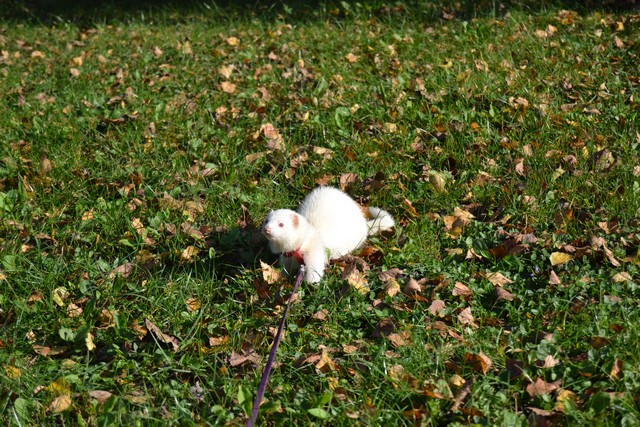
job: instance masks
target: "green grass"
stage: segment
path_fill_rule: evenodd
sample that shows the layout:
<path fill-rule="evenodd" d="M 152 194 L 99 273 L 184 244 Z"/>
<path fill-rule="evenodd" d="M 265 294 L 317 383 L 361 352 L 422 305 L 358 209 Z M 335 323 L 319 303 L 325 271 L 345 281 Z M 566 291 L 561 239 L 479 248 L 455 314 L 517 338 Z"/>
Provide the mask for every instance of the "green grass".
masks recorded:
<path fill-rule="evenodd" d="M 268 283 L 259 262 L 274 263 L 257 229 L 269 208 L 294 207 L 318 182 L 338 186 L 352 173 L 347 190 L 357 201 L 389 209 L 399 224 L 393 237 L 373 238 L 363 258 L 369 291 L 357 292 L 341 275 L 344 265 L 334 263 L 319 286 L 304 285 L 292 310 L 260 414 L 261 423 L 284 425 L 428 425 L 461 424 L 516 425 L 551 422 L 567 425 L 636 425 L 640 419 L 640 338 L 636 330 L 640 319 L 640 125 L 639 15 L 632 11 L 609 11 L 592 7 L 574 11 L 553 3 L 462 4 L 406 2 L 386 6 L 367 4 L 261 5 L 248 9 L 194 3 L 185 9 L 112 6 L 103 10 L 55 8 L 44 14 L 14 4 L 3 19 L 0 42 L 0 419 L 4 425 L 245 424 L 290 283 Z M 399 292 L 378 273 L 397 267 Z M 421 283 L 418 293 L 402 292 L 410 278 Z M 267 123 L 282 137 L 269 134 Z"/>

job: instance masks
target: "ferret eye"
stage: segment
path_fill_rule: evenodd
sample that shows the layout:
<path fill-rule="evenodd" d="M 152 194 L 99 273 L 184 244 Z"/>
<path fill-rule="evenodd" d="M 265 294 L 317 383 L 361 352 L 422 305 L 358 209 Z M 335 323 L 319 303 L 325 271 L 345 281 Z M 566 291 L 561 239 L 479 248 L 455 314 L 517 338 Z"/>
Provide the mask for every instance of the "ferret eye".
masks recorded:
<path fill-rule="evenodd" d="M 280 223 L 278 224 L 280 228 L 283 228 L 284 227 L 284 223 Z"/>

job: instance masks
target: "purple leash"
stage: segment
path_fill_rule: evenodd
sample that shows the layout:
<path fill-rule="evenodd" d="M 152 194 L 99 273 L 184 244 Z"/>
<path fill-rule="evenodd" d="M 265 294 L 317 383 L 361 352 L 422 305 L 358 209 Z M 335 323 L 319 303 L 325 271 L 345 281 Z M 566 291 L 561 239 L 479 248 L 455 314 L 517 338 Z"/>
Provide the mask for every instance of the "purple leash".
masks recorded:
<path fill-rule="evenodd" d="M 298 277 L 295 284 L 282 316 L 278 330 L 271 348 L 270 352 L 258 389 L 256 396 L 253 403 L 251 416 L 247 422 L 247 427 L 253 427 L 257 419 L 260 404 L 262 400 L 273 364 L 277 350 L 285 324 L 289 308 L 293 298 L 302 280 L 306 266 L 301 265 Z"/>

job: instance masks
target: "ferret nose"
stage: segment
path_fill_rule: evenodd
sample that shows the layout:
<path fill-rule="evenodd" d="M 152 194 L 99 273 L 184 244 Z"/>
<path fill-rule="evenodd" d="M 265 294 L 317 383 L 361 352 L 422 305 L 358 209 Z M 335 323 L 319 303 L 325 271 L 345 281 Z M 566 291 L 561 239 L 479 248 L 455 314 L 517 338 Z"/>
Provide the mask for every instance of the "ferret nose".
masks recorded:
<path fill-rule="evenodd" d="M 271 233 L 271 227 L 264 227 L 263 229 L 263 233 L 266 235 L 270 235 Z"/>

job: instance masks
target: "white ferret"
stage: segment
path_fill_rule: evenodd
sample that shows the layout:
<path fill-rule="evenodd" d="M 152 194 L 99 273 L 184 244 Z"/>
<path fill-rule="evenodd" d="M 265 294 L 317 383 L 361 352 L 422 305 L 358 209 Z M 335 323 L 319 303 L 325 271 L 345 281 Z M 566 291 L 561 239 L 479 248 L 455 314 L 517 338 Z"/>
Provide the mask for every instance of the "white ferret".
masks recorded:
<path fill-rule="evenodd" d="M 323 186 L 315 189 L 304 199 L 297 210 L 279 209 L 269 213 L 262 227 L 262 233 L 269 241 L 269 246 L 272 252 L 281 254 L 280 261 L 282 267 L 289 272 L 304 263 L 306 268 L 305 282 L 318 283 L 323 276 L 325 267 L 329 260 L 339 258 L 357 249 L 363 244 L 368 236 L 393 227 L 395 223 L 393 217 L 387 212 L 379 208 L 369 207 L 366 212 L 371 219 L 365 218 L 365 211 L 349 196 L 336 188 Z"/>

